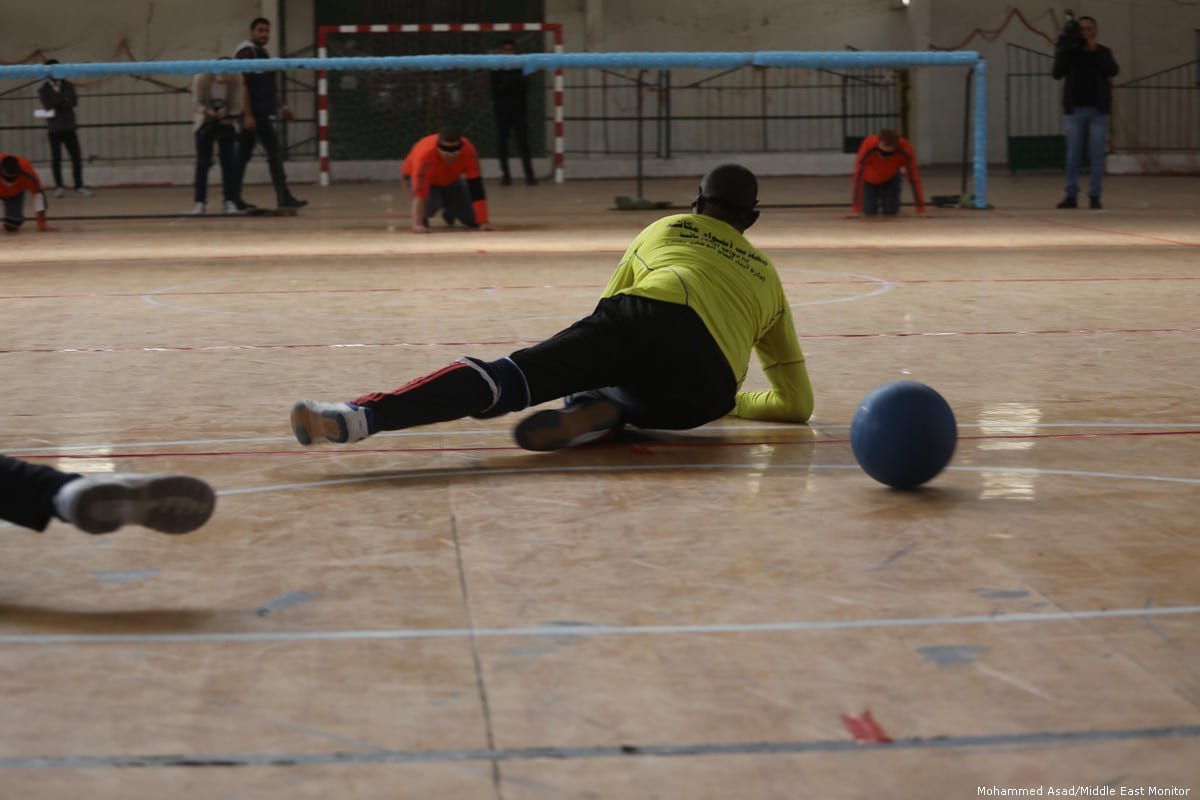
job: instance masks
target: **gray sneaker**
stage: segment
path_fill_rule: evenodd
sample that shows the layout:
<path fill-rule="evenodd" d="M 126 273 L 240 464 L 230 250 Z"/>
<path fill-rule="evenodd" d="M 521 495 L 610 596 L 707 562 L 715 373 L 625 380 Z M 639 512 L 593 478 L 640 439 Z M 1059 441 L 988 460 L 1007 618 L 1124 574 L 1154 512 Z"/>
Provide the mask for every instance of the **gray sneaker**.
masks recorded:
<path fill-rule="evenodd" d="M 84 187 L 80 187 L 75 189 L 74 193 L 79 196 L 88 197 L 93 196 L 94 192 Z"/>
<path fill-rule="evenodd" d="M 136 524 L 169 534 L 183 534 L 199 528 L 211 517 L 216 503 L 215 493 L 207 483 L 194 477 L 170 474 L 131 474 L 113 473 L 83 477 L 68 484 L 59 491 L 67 495 L 62 514 L 70 522 L 85 532 L 96 534 L 110 533 L 127 524 Z"/>
<path fill-rule="evenodd" d="M 351 443 L 367 438 L 372 432 L 367 409 L 353 404 L 344 402 L 331 403 L 306 400 L 297 402 L 292 409 L 290 420 L 293 432 L 300 444 L 310 445 L 322 440 L 332 443 Z"/>
<path fill-rule="evenodd" d="M 549 409 L 534 413 L 517 424 L 514 429 L 514 439 L 521 448 L 533 451 L 552 451 L 584 444 L 602 439 L 619 429 L 622 423 L 620 410 L 616 404 L 606 399 L 588 399 L 573 403 L 561 409 Z"/>

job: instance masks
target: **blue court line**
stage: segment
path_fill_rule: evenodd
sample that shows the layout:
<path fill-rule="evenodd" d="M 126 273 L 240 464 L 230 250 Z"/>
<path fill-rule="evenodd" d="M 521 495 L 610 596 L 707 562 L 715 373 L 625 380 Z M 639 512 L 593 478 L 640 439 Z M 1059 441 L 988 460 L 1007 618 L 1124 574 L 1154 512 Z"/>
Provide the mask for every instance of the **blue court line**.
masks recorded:
<path fill-rule="evenodd" d="M 739 634 L 752 633 L 796 633 L 834 630 L 875 629 L 1011 623 L 1069 622 L 1097 619 L 1139 618 L 1200 614 L 1200 605 L 1159 607 L 941 617 L 795 621 L 770 623 L 616 626 L 571 623 L 507 628 L 448 628 L 308 631 L 262 631 L 135 634 L 20 634 L 0 635 L 0 645 L 150 644 L 155 643 L 317 641 L 456 639 L 518 637 L 552 638 L 651 635 Z"/>
<path fill-rule="evenodd" d="M 0 759 L 0 769 L 80 769 L 110 767 L 225 767 L 490 761 L 568 760 L 640 757 L 678 757 L 836 752 L 876 753 L 881 750 L 948 749 L 1042 745 L 1068 745 L 1151 739 L 1190 738 L 1200 736 L 1200 724 L 1161 727 L 1087 731 L 1049 731 L 1025 733 L 897 739 L 885 744 L 864 745 L 852 740 L 834 740 L 787 742 L 741 742 L 718 744 L 665 745 L 630 745 L 583 747 L 547 747 L 451 750 L 382 750 L 318 753 L 38 757 Z"/>

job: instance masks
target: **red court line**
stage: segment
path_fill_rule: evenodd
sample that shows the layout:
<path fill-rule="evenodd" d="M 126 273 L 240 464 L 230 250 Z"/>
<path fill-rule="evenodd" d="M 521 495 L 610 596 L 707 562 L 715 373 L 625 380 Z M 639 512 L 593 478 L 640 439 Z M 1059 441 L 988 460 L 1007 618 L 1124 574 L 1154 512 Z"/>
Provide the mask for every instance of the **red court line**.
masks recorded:
<path fill-rule="evenodd" d="M 221 451 L 164 451 L 114 454 L 110 451 L 100 454 L 36 454 L 19 456 L 27 460 L 79 460 L 124 458 L 211 458 L 257 456 L 295 457 L 443 453 L 486 452 L 528 452 L 515 445 L 498 445 L 494 446 L 432 447 L 411 447 L 356 449 L 225 450 Z M 686 441 L 666 442 L 644 441 L 593 445 L 590 449 L 626 449 L 641 455 L 652 455 L 655 449 L 683 449 L 809 445 L 845 445 L 850 443 L 849 438 L 825 439 L 779 439 L 723 441 Z M 1200 430 L 1171 430 L 1167 431 L 1138 431 L 1048 434 L 981 435 L 957 437 L 962 441 L 1064 439 L 1106 439 L 1131 437 L 1200 436 Z"/>
<path fill-rule="evenodd" d="M 886 733 L 874 718 L 868 709 L 859 715 L 842 714 L 841 718 L 842 722 L 856 742 L 861 745 L 886 744 L 894 741 Z"/>
<path fill-rule="evenodd" d="M 523 290 L 602 289 L 606 284 L 598 283 L 559 284 L 514 284 L 470 286 L 402 287 L 291 289 L 269 290 L 178 290 L 160 291 L 152 290 L 125 292 L 0 295 L 0 301 L 7 300 L 128 297 L 248 296 L 271 295 L 448 293 Z M 1183 275 L 1179 276 L 1100 276 L 1078 277 L 981 278 L 879 279 L 846 279 L 783 281 L 784 286 L 875 285 L 884 282 L 898 286 L 910 285 L 945 284 L 1146 282 L 1200 281 L 1200 275 Z"/>
<path fill-rule="evenodd" d="M 1124 231 L 1100 226 L 1043 217 L 1031 217 L 1036 221 L 1049 225 L 1114 235 L 1124 236 L 1142 240 L 1160 242 L 1183 247 L 1200 247 L 1200 243 L 1176 240 L 1153 235 Z M 1016 218 L 1016 214 L 1003 212 L 996 212 L 998 216 L 1010 219 Z M 1100 245 L 1078 245 L 1085 247 Z M 1002 247 L 997 249 L 1007 249 Z"/>

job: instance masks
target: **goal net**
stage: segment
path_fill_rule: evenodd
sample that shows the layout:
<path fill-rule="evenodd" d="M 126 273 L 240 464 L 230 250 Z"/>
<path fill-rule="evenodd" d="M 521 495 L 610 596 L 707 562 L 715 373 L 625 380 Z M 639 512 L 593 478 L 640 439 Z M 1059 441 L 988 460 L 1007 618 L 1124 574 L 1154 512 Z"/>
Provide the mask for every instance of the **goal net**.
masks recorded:
<path fill-rule="evenodd" d="M 328 184 L 333 163 L 340 161 L 402 160 L 413 142 L 448 125 L 458 127 L 478 148 L 483 159 L 497 155 L 497 136 L 488 70 L 453 68 L 441 70 L 401 71 L 369 69 L 342 69 L 328 73 L 321 71 L 318 77 L 318 131 L 321 184 Z M 450 23 L 442 24 L 349 25 L 321 26 L 318 30 L 318 55 L 322 58 L 408 56 L 450 53 L 462 55 L 497 54 L 505 40 L 513 40 L 520 54 L 562 53 L 562 27 L 556 23 Z M 563 180 L 563 70 L 554 71 L 552 92 L 548 96 L 545 71 L 529 74 L 530 145 L 535 159 L 551 151 L 556 182 Z"/>

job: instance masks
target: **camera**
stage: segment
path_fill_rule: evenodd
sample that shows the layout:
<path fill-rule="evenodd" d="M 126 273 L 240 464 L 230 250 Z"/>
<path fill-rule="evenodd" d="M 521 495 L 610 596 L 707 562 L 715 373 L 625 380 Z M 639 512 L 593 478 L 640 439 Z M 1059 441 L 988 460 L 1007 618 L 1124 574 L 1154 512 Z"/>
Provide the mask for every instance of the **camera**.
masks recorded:
<path fill-rule="evenodd" d="M 219 139 L 232 138 L 236 132 L 232 124 L 228 121 L 225 113 L 226 105 L 225 100 L 218 98 L 213 98 L 208 105 L 215 116 L 206 117 L 203 123 L 203 127 L 206 133 Z"/>
<path fill-rule="evenodd" d="M 1078 38 L 1082 36 L 1080 25 L 1072 10 L 1066 9 L 1064 13 L 1064 21 L 1062 35 L 1066 37 Z"/>
<path fill-rule="evenodd" d="M 1067 9 L 1064 13 L 1064 20 L 1062 32 L 1056 43 L 1056 50 L 1062 52 L 1078 50 L 1084 45 L 1084 39 L 1080 23 L 1071 9 Z"/>

